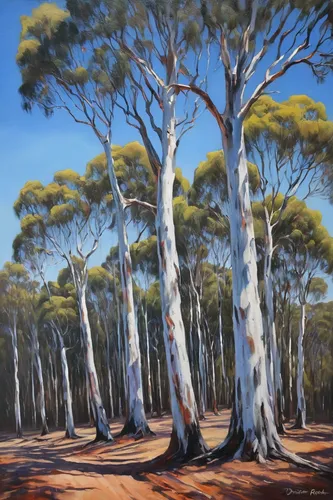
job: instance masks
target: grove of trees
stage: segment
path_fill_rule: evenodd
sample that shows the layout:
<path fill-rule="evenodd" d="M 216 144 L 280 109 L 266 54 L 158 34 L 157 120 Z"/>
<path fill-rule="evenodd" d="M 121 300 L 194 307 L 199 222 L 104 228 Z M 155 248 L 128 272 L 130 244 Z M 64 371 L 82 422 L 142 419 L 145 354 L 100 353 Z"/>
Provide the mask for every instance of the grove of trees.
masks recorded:
<path fill-rule="evenodd" d="M 282 459 L 314 469 L 324 468 L 290 453 L 280 441 L 287 421 L 305 430 L 307 418 L 333 420 L 333 302 L 325 301 L 333 270 L 333 239 L 322 223 L 322 213 L 310 208 L 308 200 L 317 196 L 332 201 L 333 157 L 333 126 L 323 104 L 306 95 L 292 95 L 286 100 L 271 97 L 269 87 L 302 64 L 309 69 L 309 77 L 323 81 L 332 69 L 332 0 L 249 0 L 67 0 L 66 6 L 45 2 L 21 19 L 21 36 L 16 59 L 23 80 L 19 90 L 25 111 L 39 109 L 51 120 L 54 113 L 67 113 L 78 131 L 85 125 L 100 145 L 100 155 L 70 169 L 56 171 L 47 185 L 33 179 L 23 185 L 13 206 L 22 228 L 13 243 L 13 260 L 5 263 L 0 274 L 0 372 L 3 383 L 0 387 L 0 427 L 15 430 L 18 437 L 28 428 L 39 426 L 43 435 L 60 427 L 70 439 L 79 438 L 75 426 L 90 421 L 96 430 L 95 441 L 113 441 L 112 418 L 125 417 L 121 434 L 140 439 L 152 434 L 147 418 L 172 413 L 173 425 L 168 450 L 156 460 L 158 465 L 195 459 L 244 458 L 250 460 Z M 192 181 L 187 180 L 177 162 L 177 151 L 204 111 L 212 114 L 222 140 L 203 162 L 199 157 Z M 201 434 L 200 422 L 209 413 L 233 407 L 227 439 L 211 451 Z M 114 145 L 111 137 L 120 120 L 135 130 L 140 141 Z M 92 267 L 91 259 L 99 247 L 105 250 L 105 261 Z M 47 277 L 51 266 L 58 268 L 57 280 Z M 117 246 L 106 246 L 112 232 L 116 236 Z"/>

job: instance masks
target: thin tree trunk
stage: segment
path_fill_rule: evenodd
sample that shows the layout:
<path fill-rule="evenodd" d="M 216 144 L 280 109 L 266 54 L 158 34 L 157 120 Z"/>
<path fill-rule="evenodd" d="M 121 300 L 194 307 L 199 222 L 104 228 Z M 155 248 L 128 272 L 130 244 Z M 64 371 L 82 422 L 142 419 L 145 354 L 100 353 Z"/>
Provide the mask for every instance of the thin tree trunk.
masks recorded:
<path fill-rule="evenodd" d="M 118 380 L 119 402 L 119 416 L 123 416 L 122 393 L 122 373 L 123 375 L 123 379 L 125 396 L 125 400 L 127 400 L 126 383 L 125 371 L 123 368 L 123 362 L 122 364 L 123 358 L 122 351 L 120 325 L 121 318 L 120 317 L 120 313 L 118 293 L 116 283 L 116 275 L 115 266 L 113 266 L 114 293 L 116 305 L 117 321 L 117 334 L 118 356 Z"/>
<path fill-rule="evenodd" d="M 47 421 L 45 405 L 45 394 L 44 381 L 41 362 L 40 354 L 40 350 L 37 330 L 36 330 L 35 326 L 32 326 L 31 331 L 32 341 L 34 353 L 34 362 L 36 369 L 38 379 L 39 387 L 39 404 L 42 426 L 41 435 L 47 435 L 49 432 Z"/>
<path fill-rule="evenodd" d="M 106 321 L 104 321 L 104 325 L 106 338 L 106 362 L 107 366 L 108 384 L 109 399 L 110 409 L 110 417 L 114 419 L 114 408 L 113 401 L 112 380 L 111 368 L 110 359 L 110 339 Z"/>
<path fill-rule="evenodd" d="M 210 347 L 211 351 L 211 363 L 212 383 L 212 392 L 213 397 L 212 406 L 213 412 L 215 415 L 219 415 L 219 413 L 217 403 L 216 379 L 215 368 L 214 349 L 214 345 L 212 342 Z"/>
<path fill-rule="evenodd" d="M 53 358 L 54 354 L 50 352 L 49 355 L 49 373 L 51 378 L 52 388 L 54 393 L 55 415 L 55 426 L 57 429 L 58 425 L 59 412 L 58 393 L 58 382 L 55 369 L 55 363 L 53 363 Z M 51 396 L 51 390 L 50 393 L 50 403 L 53 402 Z M 41 387 L 40 389 L 40 398 L 41 396 Z M 38 369 L 36 365 L 37 372 L 38 374 Z"/>
<path fill-rule="evenodd" d="M 301 307 L 301 316 L 299 325 L 298 348 L 297 378 L 297 408 L 296 417 L 295 428 L 299 428 L 306 429 L 306 408 L 304 390 L 304 384 L 303 380 L 304 376 L 304 352 L 303 343 L 305 331 L 305 304 L 302 300 Z"/>
<path fill-rule="evenodd" d="M 281 362 L 279 350 L 277 345 L 274 308 L 274 298 L 272 272 L 273 242 L 272 229 L 267 207 L 264 207 L 265 215 L 265 245 L 264 268 L 264 290 L 266 319 L 265 323 L 267 327 L 266 359 L 268 364 L 267 368 L 268 386 L 270 395 L 272 399 L 272 408 L 274 412 L 276 426 L 279 433 L 284 433 L 282 406 Z"/>
<path fill-rule="evenodd" d="M 222 313 L 223 295 L 221 285 L 219 278 L 217 273 L 218 293 L 218 306 L 219 336 L 220 348 L 221 362 L 222 382 L 224 386 L 225 402 L 227 405 L 230 399 L 229 390 L 230 392 L 229 385 L 229 380 L 226 375 L 225 362 L 224 352 L 223 333 L 223 322 Z"/>
<path fill-rule="evenodd" d="M 139 436 L 143 436 L 151 433 L 146 418 L 144 409 L 143 398 L 141 363 L 141 357 L 137 324 L 135 316 L 135 310 L 133 293 L 132 270 L 132 265 L 130 251 L 127 234 L 125 212 L 125 204 L 119 188 L 115 172 L 113 158 L 112 159 L 110 137 L 103 143 L 107 161 L 108 172 L 114 201 L 116 209 L 116 214 L 118 234 L 119 256 L 121 281 L 123 297 L 122 305 L 123 311 L 123 326 L 128 352 L 127 378 L 128 382 L 128 410 L 125 424 L 120 435 L 131 434 Z"/>
<path fill-rule="evenodd" d="M 149 332 L 148 328 L 147 307 L 143 308 L 143 305 L 142 307 L 143 312 L 145 327 L 146 344 L 147 360 L 147 376 L 148 396 L 149 410 L 151 414 L 153 411 L 152 394 L 151 373 L 150 351 Z"/>
<path fill-rule="evenodd" d="M 190 367 L 192 375 L 192 379 L 194 382 L 194 370 L 195 366 L 194 361 L 194 355 L 193 336 L 192 338 L 193 330 L 193 307 L 192 294 L 190 289 L 188 294 L 189 296 L 190 314 L 189 335 L 190 353 L 189 357 Z"/>
<path fill-rule="evenodd" d="M 17 335 L 17 322 L 15 317 L 13 323 L 13 327 L 11 330 L 11 334 L 13 353 L 14 375 L 15 398 L 14 402 L 15 412 L 15 416 L 16 434 L 18 438 L 22 437 L 21 413 L 20 400 L 20 386 L 18 374 L 18 358 Z"/>
<path fill-rule="evenodd" d="M 72 404 L 72 395 L 69 376 L 69 372 L 67 359 L 66 350 L 61 332 L 57 329 L 55 329 L 58 339 L 60 349 L 60 353 L 62 372 L 63 398 L 64 402 L 65 416 L 65 437 L 73 439 L 78 437 L 76 433 L 74 422 Z"/>
<path fill-rule="evenodd" d="M 95 420 L 96 434 L 95 441 L 103 440 L 104 441 L 109 441 L 113 440 L 101 397 L 99 385 L 95 363 L 90 325 L 86 303 L 86 294 L 87 274 L 84 270 L 83 282 L 83 286 L 78 288 L 77 292 L 80 317 L 80 322 L 84 340 L 85 348 L 85 360 L 89 386 L 90 403 L 92 408 Z"/>
<path fill-rule="evenodd" d="M 200 379 L 199 388 L 199 393 L 200 409 L 199 413 L 200 419 L 204 419 L 206 408 L 206 392 L 207 382 L 205 369 L 204 362 L 204 346 L 202 328 L 201 306 L 200 301 L 200 297 L 194 283 L 193 278 L 192 272 L 189 265 L 188 266 L 191 288 L 193 293 L 195 308 L 194 306 L 195 315 L 196 329 L 198 341 L 199 374 Z"/>
<path fill-rule="evenodd" d="M 31 385 L 32 405 L 32 423 L 34 428 L 36 428 L 37 424 L 36 413 L 35 391 L 34 372 L 34 352 L 32 352 L 31 363 Z"/>

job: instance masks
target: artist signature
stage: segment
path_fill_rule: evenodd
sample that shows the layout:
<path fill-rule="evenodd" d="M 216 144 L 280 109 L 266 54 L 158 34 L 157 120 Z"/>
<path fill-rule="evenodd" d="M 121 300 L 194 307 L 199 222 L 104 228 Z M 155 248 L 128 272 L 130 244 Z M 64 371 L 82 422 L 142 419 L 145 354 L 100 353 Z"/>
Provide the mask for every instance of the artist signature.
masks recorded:
<path fill-rule="evenodd" d="M 329 494 L 329 492 L 324 490 L 325 489 L 319 490 L 314 489 L 308 490 L 287 488 L 286 488 L 285 489 L 285 494 L 288 496 L 294 495 L 298 495 L 303 496 L 301 495 L 318 496 L 324 496 Z"/>

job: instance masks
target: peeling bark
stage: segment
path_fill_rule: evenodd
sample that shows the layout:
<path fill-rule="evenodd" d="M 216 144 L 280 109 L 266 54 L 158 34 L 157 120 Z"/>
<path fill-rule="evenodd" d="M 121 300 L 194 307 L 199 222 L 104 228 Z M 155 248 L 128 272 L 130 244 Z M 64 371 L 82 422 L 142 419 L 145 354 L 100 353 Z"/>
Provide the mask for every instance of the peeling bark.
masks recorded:
<path fill-rule="evenodd" d="M 283 449 L 276 429 L 268 392 L 263 335 L 263 328 L 257 277 L 257 259 L 249 187 L 243 128 L 243 122 L 238 116 L 241 100 L 242 88 L 233 96 L 229 96 L 232 105 L 227 120 L 228 134 L 223 134 L 223 141 L 227 171 L 230 209 L 231 253 L 233 280 L 233 317 L 235 348 L 235 386 L 233 411 L 227 438 L 214 452 L 217 457 L 230 456 L 237 458 L 244 457 L 248 459 L 264 460 L 270 456 L 281 453 Z"/>

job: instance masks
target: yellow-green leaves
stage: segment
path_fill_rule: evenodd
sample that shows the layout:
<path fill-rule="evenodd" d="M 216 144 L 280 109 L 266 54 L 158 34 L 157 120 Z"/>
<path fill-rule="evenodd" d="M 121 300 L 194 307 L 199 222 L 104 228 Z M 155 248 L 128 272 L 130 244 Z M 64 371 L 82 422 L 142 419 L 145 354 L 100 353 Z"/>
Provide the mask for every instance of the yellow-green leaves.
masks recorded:
<path fill-rule="evenodd" d="M 325 107 L 322 102 L 316 102 L 308 96 L 302 95 L 296 95 L 290 97 L 287 101 L 281 102 L 274 101 L 270 96 L 262 96 L 252 107 L 245 122 L 245 132 L 246 138 L 250 145 L 252 141 L 258 140 L 261 136 L 277 142 L 281 147 L 286 149 L 295 147 L 296 143 L 302 140 L 309 141 L 316 141 L 324 144 L 333 126 L 332 122 L 327 122 L 327 117 Z M 321 149 L 317 147 L 318 152 Z"/>
<path fill-rule="evenodd" d="M 28 40 L 23 40 L 19 45 L 17 53 L 16 58 L 17 63 L 21 63 L 24 59 L 28 58 L 36 54 L 39 49 L 40 45 L 40 41 L 33 39 L 26 39 Z"/>
<path fill-rule="evenodd" d="M 77 67 L 76 69 L 72 70 L 65 70 L 64 73 L 64 77 L 69 85 L 77 85 L 84 86 L 89 80 L 89 74 L 87 70 L 85 68 L 81 67 Z"/>
<path fill-rule="evenodd" d="M 50 38 L 60 24 L 66 20 L 69 16 L 69 12 L 58 7 L 56 3 L 44 3 L 32 10 L 32 16 L 21 16 L 21 40 L 28 36 L 40 37 L 43 34 L 47 34 Z"/>

